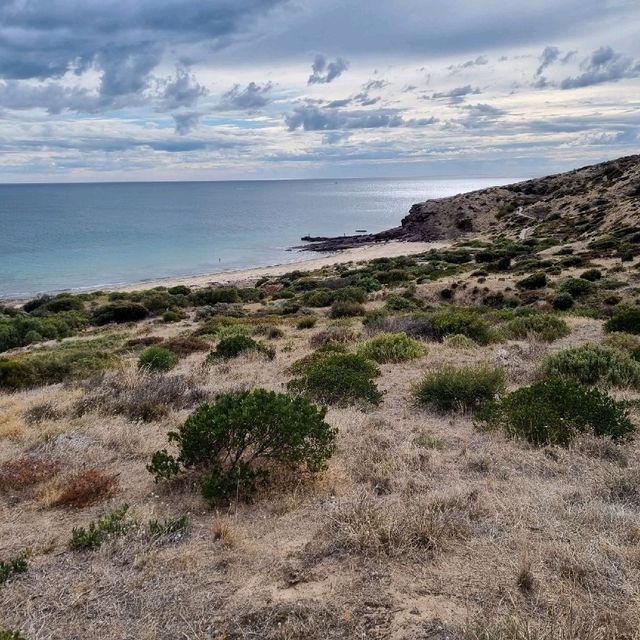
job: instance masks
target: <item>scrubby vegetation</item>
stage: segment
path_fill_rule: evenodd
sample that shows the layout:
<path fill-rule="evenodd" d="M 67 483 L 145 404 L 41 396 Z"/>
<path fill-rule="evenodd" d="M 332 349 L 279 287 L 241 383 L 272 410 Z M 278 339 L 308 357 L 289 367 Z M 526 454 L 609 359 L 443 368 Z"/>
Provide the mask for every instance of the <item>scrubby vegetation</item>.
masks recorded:
<path fill-rule="evenodd" d="M 500 368 L 485 366 L 456 368 L 452 366 L 448 366 L 428 374 L 415 386 L 413 391 L 415 399 L 421 404 L 443 412 L 454 411 L 466 412 L 475 410 L 493 399 L 505 389 L 505 374 Z"/>
<path fill-rule="evenodd" d="M 421 357 L 426 353 L 426 349 L 424 345 L 404 333 L 381 333 L 361 344 L 357 352 L 364 357 L 379 363 L 397 363 Z"/>
<path fill-rule="evenodd" d="M 155 453 L 148 468 L 157 480 L 169 478 L 186 469 L 196 468 L 202 472 L 202 494 L 209 500 L 229 499 L 233 496 L 248 496 L 267 483 L 271 475 L 271 465 L 276 464 L 292 469 L 304 466 L 310 472 L 322 471 L 334 450 L 336 431 L 324 421 L 325 411 L 312 405 L 303 397 L 293 397 L 260 389 L 239 394 L 223 394 L 212 404 L 201 405 L 177 431 L 168 433 L 169 441 L 178 447 L 178 455 L 174 456 L 163 450 Z"/>
<path fill-rule="evenodd" d="M 579 383 L 555 378 L 549 378 L 512 392 L 484 409 L 478 416 L 478 424 L 483 428 L 502 431 L 509 436 L 524 439 L 534 445 L 541 446 L 546 444 L 567 445 L 580 433 L 589 433 L 599 437 L 609 437 L 616 442 L 630 437 L 635 429 L 624 406 L 600 390 L 587 387 Z"/>
<path fill-rule="evenodd" d="M 504 330 L 507 336 L 512 338 L 519 339 L 530 338 L 547 342 L 552 342 L 566 336 L 570 333 L 570 329 L 565 320 L 554 315 L 548 314 L 532 314 L 515 318 L 504 325 Z"/>
<path fill-rule="evenodd" d="M 152 371 L 160 371 L 165 372 L 174 368 L 177 363 L 177 356 L 170 350 L 163 347 L 148 347 L 142 351 L 138 359 L 138 368 L 146 368 Z"/>

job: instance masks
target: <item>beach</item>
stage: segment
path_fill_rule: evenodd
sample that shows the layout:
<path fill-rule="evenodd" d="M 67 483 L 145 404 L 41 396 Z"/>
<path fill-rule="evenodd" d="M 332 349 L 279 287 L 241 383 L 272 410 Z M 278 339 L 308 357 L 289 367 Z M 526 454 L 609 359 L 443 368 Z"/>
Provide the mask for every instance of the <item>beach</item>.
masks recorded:
<path fill-rule="evenodd" d="M 433 249 L 440 249 L 450 245 L 451 241 L 427 242 L 416 242 L 390 241 L 340 251 L 319 257 L 260 267 L 192 276 L 163 278 L 150 280 L 107 288 L 113 291 L 131 291 L 152 288 L 160 286 L 169 287 L 180 285 L 185 285 L 191 287 L 203 287 L 212 284 L 238 284 L 254 281 L 262 277 L 275 277 L 294 270 L 301 270 L 310 271 L 337 264 L 364 262 L 374 259 L 418 254 Z"/>

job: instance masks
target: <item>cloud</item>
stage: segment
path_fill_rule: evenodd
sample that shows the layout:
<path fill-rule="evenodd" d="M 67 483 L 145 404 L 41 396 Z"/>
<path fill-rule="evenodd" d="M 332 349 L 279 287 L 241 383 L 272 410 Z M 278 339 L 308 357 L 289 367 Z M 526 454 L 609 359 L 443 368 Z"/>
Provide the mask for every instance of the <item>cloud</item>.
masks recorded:
<path fill-rule="evenodd" d="M 476 66 L 482 66 L 488 64 L 488 57 L 484 55 L 481 55 L 473 59 L 460 64 L 447 66 L 447 70 L 451 71 L 451 76 L 461 70 L 472 68 Z"/>
<path fill-rule="evenodd" d="M 535 76 L 539 78 L 545 69 L 555 62 L 559 58 L 560 54 L 560 48 L 553 46 L 547 46 L 543 51 L 540 57 L 540 64 L 535 72 Z"/>
<path fill-rule="evenodd" d="M 172 114 L 175 124 L 175 132 L 179 135 L 183 136 L 189 133 L 199 125 L 200 121 L 200 115 L 195 112 L 184 112 L 180 113 L 176 113 Z"/>
<path fill-rule="evenodd" d="M 315 58 L 312 67 L 312 73 L 308 79 L 307 84 L 324 84 L 329 83 L 340 76 L 348 68 L 349 62 L 339 57 L 335 61 L 327 62 L 326 57 L 319 53 Z"/>
<path fill-rule="evenodd" d="M 221 96 L 221 100 L 216 107 L 216 110 L 223 111 L 234 111 L 239 110 L 248 111 L 258 109 L 267 105 L 270 101 L 270 93 L 273 88 L 272 82 L 268 82 L 263 85 L 259 85 L 254 82 L 250 82 L 245 88 L 241 88 L 240 85 L 236 85 L 230 90 Z"/>
<path fill-rule="evenodd" d="M 590 58 L 584 60 L 581 66 L 584 71 L 580 75 L 564 79 L 560 85 L 561 89 L 569 89 L 580 88 L 619 80 L 625 78 L 632 78 L 640 76 L 640 63 L 635 63 L 633 59 L 617 53 L 609 46 L 604 46 L 593 52 Z"/>
<path fill-rule="evenodd" d="M 454 104 L 463 102 L 467 95 L 476 95 L 480 93 L 480 88 L 473 88 L 470 84 L 462 87 L 458 87 L 446 92 L 442 92 L 434 93 L 430 98 L 434 100 L 447 100 Z"/>
<path fill-rule="evenodd" d="M 175 80 L 168 82 L 165 87 L 162 98 L 162 106 L 165 110 L 169 111 L 185 107 L 190 107 L 194 105 L 200 97 L 206 95 L 207 91 L 205 87 L 199 84 L 196 79 L 185 67 L 177 66 Z"/>
<path fill-rule="evenodd" d="M 313 104 L 305 104 L 297 107 L 290 113 L 285 116 L 285 122 L 289 131 L 300 129 L 307 131 L 326 131 L 383 128 L 412 127 L 425 126 L 435 123 L 436 119 L 432 117 L 426 118 L 405 120 L 396 109 L 356 110 L 322 109 Z"/>

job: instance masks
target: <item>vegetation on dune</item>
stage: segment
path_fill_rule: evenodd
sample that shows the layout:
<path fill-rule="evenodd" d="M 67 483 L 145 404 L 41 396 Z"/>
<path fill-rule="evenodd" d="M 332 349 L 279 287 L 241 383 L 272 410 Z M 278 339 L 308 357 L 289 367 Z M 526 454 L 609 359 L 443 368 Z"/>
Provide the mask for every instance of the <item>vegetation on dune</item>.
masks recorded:
<path fill-rule="evenodd" d="M 270 358 L 276 357 L 273 350 L 262 345 L 249 336 L 240 334 L 222 338 L 219 342 L 215 350 L 210 353 L 207 359 L 210 363 L 220 360 L 226 360 L 234 358 L 244 353 L 253 352 L 262 354 Z"/>
<path fill-rule="evenodd" d="M 515 318 L 504 325 L 503 330 L 508 337 L 518 339 L 524 339 L 530 337 L 537 340 L 548 342 L 552 342 L 569 335 L 570 329 L 566 321 L 559 317 L 549 314 L 532 314 Z"/>
<path fill-rule="evenodd" d="M 397 363 L 421 357 L 427 352 L 426 348 L 423 344 L 404 333 L 386 333 L 382 332 L 364 342 L 358 349 L 358 353 L 364 357 L 379 363 Z"/>
<path fill-rule="evenodd" d="M 202 490 L 204 497 L 211 501 L 224 500 L 238 495 L 247 497 L 269 482 L 274 464 L 293 470 L 303 467 L 314 473 L 324 469 L 335 448 L 336 430 L 324 422 L 325 410 L 312 405 L 305 397 L 296 397 L 255 388 L 252 392 L 219 395 L 214 403 L 200 406 L 177 431 L 168 433 L 169 441 L 177 446 L 178 453 L 176 457 L 163 450 L 154 454 L 148 468 L 157 480 L 169 478 L 183 470 L 195 468 L 202 472 Z"/>
<path fill-rule="evenodd" d="M 138 368 L 146 368 L 152 371 L 158 371 L 165 372 L 174 368 L 177 363 L 177 356 L 170 350 L 163 347 L 148 347 L 142 351 L 138 359 Z"/>

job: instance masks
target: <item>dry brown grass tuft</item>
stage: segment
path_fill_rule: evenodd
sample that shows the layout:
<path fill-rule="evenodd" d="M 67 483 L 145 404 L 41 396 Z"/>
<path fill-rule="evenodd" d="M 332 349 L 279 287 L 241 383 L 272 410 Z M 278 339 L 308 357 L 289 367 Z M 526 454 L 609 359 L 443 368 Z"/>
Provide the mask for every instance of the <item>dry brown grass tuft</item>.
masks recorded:
<path fill-rule="evenodd" d="M 32 457 L 22 457 L 17 459 L 6 462 L 0 465 L 0 492 L 7 491 L 19 491 L 28 488 L 52 478 L 61 470 L 61 464 L 55 461 L 42 458 Z"/>
<path fill-rule="evenodd" d="M 118 488 L 118 480 L 117 475 L 107 473 L 99 469 L 86 469 L 61 479 L 57 484 L 57 495 L 51 502 L 51 506 L 79 509 L 95 504 L 108 498 L 115 494 Z"/>
<path fill-rule="evenodd" d="M 168 349 L 181 359 L 193 353 L 209 351 L 211 348 L 211 344 L 204 340 L 191 336 L 186 337 L 176 337 L 166 340 L 162 345 L 163 347 Z"/>
<path fill-rule="evenodd" d="M 26 423 L 30 425 L 39 425 L 46 421 L 52 421 L 60 419 L 62 417 L 62 413 L 51 401 L 45 401 L 34 405 L 27 410 L 23 416 Z"/>
<path fill-rule="evenodd" d="M 316 348 L 334 344 L 346 345 L 356 340 L 359 335 L 357 331 L 349 327 L 339 326 L 333 326 L 320 331 L 311 337 L 309 342 L 311 347 Z"/>

